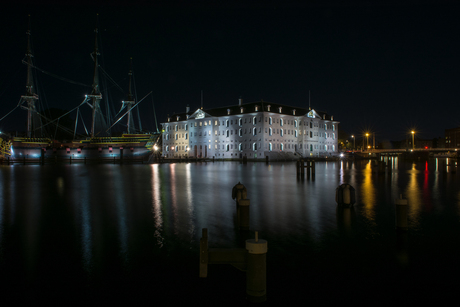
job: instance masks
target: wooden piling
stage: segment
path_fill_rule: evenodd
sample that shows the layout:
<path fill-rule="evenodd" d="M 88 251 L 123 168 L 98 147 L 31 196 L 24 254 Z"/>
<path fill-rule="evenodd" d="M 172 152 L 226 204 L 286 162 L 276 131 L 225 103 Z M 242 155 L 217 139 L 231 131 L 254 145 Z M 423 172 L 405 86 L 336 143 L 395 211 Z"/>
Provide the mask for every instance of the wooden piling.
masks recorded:
<path fill-rule="evenodd" d="M 250 218 L 250 209 L 249 211 L 250 205 L 250 200 L 248 199 L 240 199 L 237 203 L 237 218 L 238 226 L 240 230 L 249 230 Z"/>
<path fill-rule="evenodd" d="M 403 199 L 401 194 L 400 198 L 395 200 L 395 204 L 396 206 L 395 210 L 396 228 L 397 231 L 407 231 L 408 229 L 408 203 L 407 199 Z"/>

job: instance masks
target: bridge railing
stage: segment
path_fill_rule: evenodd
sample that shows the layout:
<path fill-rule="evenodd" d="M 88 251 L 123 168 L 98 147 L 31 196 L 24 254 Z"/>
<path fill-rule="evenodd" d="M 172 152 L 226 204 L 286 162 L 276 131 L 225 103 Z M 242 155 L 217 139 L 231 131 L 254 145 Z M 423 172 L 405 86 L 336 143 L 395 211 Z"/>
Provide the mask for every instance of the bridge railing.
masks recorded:
<path fill-rule="evenodd" d="M 460 148 L 427 148 L 429 149 L 421 148 L 416 148 L 414 149 L 374 149 L 363 151 L 361 152 L 366 153 L 391 153 L 408 152 L 412 151 L 417 152 L 453 152 L 460 151 Z"/>

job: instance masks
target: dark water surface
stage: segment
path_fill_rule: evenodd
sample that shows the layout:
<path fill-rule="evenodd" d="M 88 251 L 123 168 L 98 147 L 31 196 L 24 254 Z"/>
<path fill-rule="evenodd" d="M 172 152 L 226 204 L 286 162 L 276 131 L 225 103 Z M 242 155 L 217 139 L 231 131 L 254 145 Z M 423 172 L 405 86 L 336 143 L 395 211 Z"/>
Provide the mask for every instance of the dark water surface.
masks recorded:
<path fill-rule="evenodd" d="M 210 247 L 239 247 L 245 236 L 235 230 L 235 204 L 231 197 L 232 186 L 241 181 L 247 188 L 250 201 L 251 229 L 259 231 L 259 237 L 268 240 L 267 269 L 267 304 L 295 303 L 300 302 L 317 305 L 343 303 L 362 305 L 386 303 L 407 304 L 432 302 L 442 303 L 457 295 L 459 283 L 460 192 L 456 161 L 441 159 L 418 163 L 395 161 L 394 170 L 379 174 L 369 161 L 343 162 L 317 162 L 315 180 L 297 180 L 294 163 L 250 163 L 246 165 L 230 162 L 186 164 L 138 165 L 86 165 L 0 166 L 0 302 L 94 305 L 110 303 L 143 305 L 198 302 L 202 305 L 218 305 L 245 302 L 245 274 L 229 265 L 210 265 L 207 279 L 198 278 L 199 244 L 202 228 L 208 228 Z M 401 236 L 395 232 L 394 201 L 401 193 L 409 202 L 409 231 Z M 335 188 L 342 183 L 350 183 L 356 190 L 357 202 L 352 210 L 338 209 L 335 200 Z"/>

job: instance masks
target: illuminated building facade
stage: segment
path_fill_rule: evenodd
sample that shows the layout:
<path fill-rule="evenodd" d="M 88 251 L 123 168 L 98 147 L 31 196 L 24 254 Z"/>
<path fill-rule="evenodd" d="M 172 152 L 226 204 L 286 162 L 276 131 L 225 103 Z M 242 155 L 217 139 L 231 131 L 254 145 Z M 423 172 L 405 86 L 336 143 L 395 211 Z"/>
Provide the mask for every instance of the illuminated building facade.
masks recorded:
<path fill-rule="evenodd" d="M 261 101 L 245 104 L 240 99 L 238 105 L 227 107 L 203 110 L 199 109 L 192 113 L 187 106 L 186 112 L 168 117 L 168 121 L 161 124 L 163 130 L 162 153 L 165 158 L 182 158 L 186 157 L 235 159 L 246 157 L 250 159 L 264 159 L 268 156 L 272 159 L 294 158 L 295 156 L 312 157 L 321 157 L 337 155 L 338 121 L 334 121 L 332 116 L 315 110 L 295 107 Z"/>

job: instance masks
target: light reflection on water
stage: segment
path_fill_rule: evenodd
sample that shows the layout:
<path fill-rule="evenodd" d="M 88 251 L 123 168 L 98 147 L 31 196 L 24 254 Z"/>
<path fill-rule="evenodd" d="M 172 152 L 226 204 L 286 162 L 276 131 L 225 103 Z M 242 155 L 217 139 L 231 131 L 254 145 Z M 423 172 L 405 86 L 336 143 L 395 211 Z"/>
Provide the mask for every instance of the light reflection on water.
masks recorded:
<path fill-rule="evenodd" d="M 375 189 L 373 180 L 373 176 L 372 161 L 369 161 L 366 165 L 363 171 L 363 176 L 364 176 L 360 190 L 361 192 L 360 194 L 364 208 L 363 214 L 365 218 L 369 221 L 374 222 L 375 218 L 375 211 L 374 207 L 376 204 L 375 193 Z"/>
<path fill-rule="evenodd" d="M 161 249 L 163 246 L 164 239 L 162 234 L 163 230 L 163 220 L 161 212 L 162 203 L 161 199 L 160 188 L 161 184 L 157 184 L 160 182 L 159 166 L 160 165 L 156 164 L 151 165 L 152 170 L 151 174 L 152 176 L 151 180 L 152 194 L 152 211 L 155 229 L 154 234 L 154 238 L 155 236 L 157 244 Z"/>
<path fill-rule="evenodd" d="M 408 172 L 409 180 L 404 194 L 408 200 L 409 206 L 409 219 L 413 225 L 410 226 L 418 228 L 419 226 L 419 222 L 418 218 L 421 212 L 422 201 L 421 200 L 421 191 L 420 187 L 422 186 L 419 180 L 420 171 L 416 169 L 416 165 L 417 164 L 413 163 L 411 168 Z"/>
<path fill-rule="evenodd" d="M 304 249 L 329 250 L 346 237 L 361 246 L 369 246 L 369 250 L 382 247 L 376 241 L 394 235 L 394 200 L 401 194 L 408 199 L 410 231 L 423 235 L 428 227 L 459 229 L 460 193 L 457 189 L 457 174 L 455 165 L 452 161 L 437 159 L 428 162 L 404 163 L 395 158 L 387 158 L 386 162 L 392 166 L 380 174 L 372 161 L 317 162 L 315 179 L 297 179 L 294 163 L 285 163 L 219 163 L 132 165 L 78 165 L 37 167 L 33 166 L 0 166 L 0 265 L 28 272 L 33 277 L 41 266 L 51 245 L 60 243 L 47 237 L 57 232 L 69 242 L 65 252 L 78 258 L 83 271 L 89 275 L 107 270 L 118 264 L 128 270 L 141 264 L 135 259 L 152 259 L 152 266 L 171 257 L 179 257 L 187 251 L 197 256 L 198 244 L 202 228 L 208 228 L 211 246 L 236 246 L 239 236 L 235 229 L 235 203 L 231 196 L 232 187 L 239 182 L 247 187 L 250 204 L 251 230 L 258 230 L 261 237 L 268 240 L 271 259 L 284 259 L 286 254 L 294 257 L 293 247 Z M 335 190 L 341 183 L 350 183 L 356 190 L 356 203 L 353 208 L 344 210 L 337 208 L 335 201 Z M 458 224 L 443 223 L 443 219 L 455 220 Z M 13 263 L 9 263 L 12 254 L 18 254 Z M 58 218 L 53 214 L 60 211 Z M 391 253 L 382 249 L 381 253 Z"/>

